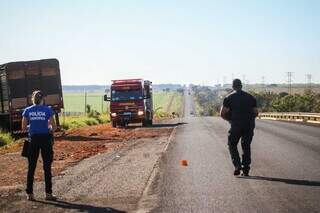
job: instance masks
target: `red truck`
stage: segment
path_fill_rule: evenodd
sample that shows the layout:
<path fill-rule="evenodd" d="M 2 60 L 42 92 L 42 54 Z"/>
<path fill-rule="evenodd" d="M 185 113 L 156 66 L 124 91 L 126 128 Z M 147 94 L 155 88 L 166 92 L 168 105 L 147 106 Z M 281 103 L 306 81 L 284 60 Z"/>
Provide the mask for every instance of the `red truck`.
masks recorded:
<path fill-rule="evenodd" d="M 110 89 L 110 98 L 106 94 L 104 97 L 105 101 L 110 101 L 110 116 L 113 127 L 122 126 L 126 126 L 130 123 L 142 123 L 143 126 L 148 126 L 152 125 L 153 113 L 153 105 L 152 86 L 152 82 L 147 80 L 139 79 L 126 79 L 124 80 L 113 80 Z"/>
<path fill-rule="evenodd" d="M 45 96 L 44 100 L 46 105 L 50 106 L 56 114 L 55 117 L 57 123 L 59 126 L 59 119 L 58 114 L 63 106 L 63 101 L 61 81 L 59 63 L 57 59 L 44 59 L 42 60 L 13 62 L 0 65 L 0 129 L 6 130 L 16 134 L 22 133 L 21 129 L 22 111 L 28 106 L 32 105 L 31 97 L 33 90 L 41 90 Z"/>

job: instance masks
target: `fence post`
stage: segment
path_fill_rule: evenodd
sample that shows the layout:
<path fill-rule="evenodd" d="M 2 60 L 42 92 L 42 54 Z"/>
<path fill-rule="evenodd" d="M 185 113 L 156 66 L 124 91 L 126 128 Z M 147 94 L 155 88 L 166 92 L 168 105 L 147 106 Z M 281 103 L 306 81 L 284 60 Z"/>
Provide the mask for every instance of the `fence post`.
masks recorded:
<path fill-rule="evenodd" d="M 86 109 L 87 103 L 87 93 L 85 90 L 85 94 L 83 95 L 85 95 L 84 100 L 85 101 L 84 108 L 85 109 L 84 112 L 86 115 L 86 111 L 87 107 Z"/>
<path fill-rule="evenodd" d="M 102 95 L 101 100 L 101 114 L 103 114 L 103 105 L 104 97 Z"/>

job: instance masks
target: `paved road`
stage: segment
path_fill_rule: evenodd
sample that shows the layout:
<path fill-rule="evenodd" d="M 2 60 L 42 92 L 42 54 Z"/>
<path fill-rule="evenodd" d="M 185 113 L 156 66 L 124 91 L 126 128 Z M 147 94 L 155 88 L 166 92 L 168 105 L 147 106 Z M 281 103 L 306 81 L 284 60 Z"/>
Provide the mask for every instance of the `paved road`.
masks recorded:
<path fill-rule="evenodd" d="M 233 169 L 227 148 L 227 137 L 228 123 L 219 118 L 206 117 L 202 118 L 194 117 L 190 114 L 194 107 L 190 96 L 186 93 L 185 113 L 186 117 L 184 120 L 187 124 L 178 127 L 175 138 L 170 145 L 167 151 L 160 171 L 162 179 L 160 184 L 161 188 L 159 207 L 153 212 L 320 212 L 320 128 L 274 121 L 258 120 L 254 140 L 252 146 L 253 158 L 251 177 L 233 177 Z M 186 159 L 190 162 L 188 167 L 183 167 L 178 164 L 181 159 Z"/>

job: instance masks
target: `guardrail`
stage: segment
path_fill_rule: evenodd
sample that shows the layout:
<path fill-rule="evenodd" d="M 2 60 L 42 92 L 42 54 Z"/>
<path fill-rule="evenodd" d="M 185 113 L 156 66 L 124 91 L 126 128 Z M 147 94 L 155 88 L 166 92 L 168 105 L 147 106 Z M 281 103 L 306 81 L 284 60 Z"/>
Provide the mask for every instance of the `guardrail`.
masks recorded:
<path fill-rule="evenodd" d="M 268 113 L 259 113 L 259 118 L 262 119 L 280 120 L 293 121 L 303 122 L 310 123 L 320 123 L 320 113 L 311 113 L 293 112 L 285 112 L 279 113 L 281 112 L 274 113 L 270 113 L 266 112 Z"/>

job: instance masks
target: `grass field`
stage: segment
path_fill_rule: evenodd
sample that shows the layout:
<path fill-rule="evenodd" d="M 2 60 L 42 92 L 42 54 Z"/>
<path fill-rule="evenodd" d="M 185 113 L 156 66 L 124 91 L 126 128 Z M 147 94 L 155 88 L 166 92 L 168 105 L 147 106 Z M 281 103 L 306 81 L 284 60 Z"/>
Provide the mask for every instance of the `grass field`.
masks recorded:
<path fill-rule="evenodd" d="M 156 92 L 158 93 L 154 93 L 154 107 L 155 113 L 157 117 L 165 117 L 171 114 L 174 112 L 177 114 L 181 114 L 182 103 L 182 94 L 181 94 L 177 92 Z"/>
<path fill-rule="evenodd" d="M 90 105 L 93 109 L 99 112 L 107 112 L 108 108 L 108 103 L 103 101 L 103 93 L 87 93 L 87 95 L 85 98 L 85 93 L 64 93 L 64 112 L 72 112 L 85 113 L 85 103 Z M 158 109 L 158 111 L 162 111 L 164 113 L 171 113 L 173 112 L 180 113 L 182 102 L 182 95 L 177 92 L 156 92 L 153 94 L 154 100 L 154 109 Z"/>
<path fill-rule="evenodd" d="M 95 110 L 101 113 L 102 112 L 107 112 L 107 105 L 108 105 L 103 99 L 103 93 L 87 93 L 87 95 L 84 94 L 86 93 L 64 93 L 63 97 L 64 101 L 64 111 L 67 112 L 73 112 L 84 113 L 85 111 L 85 105 L 88 104 Z"/>

